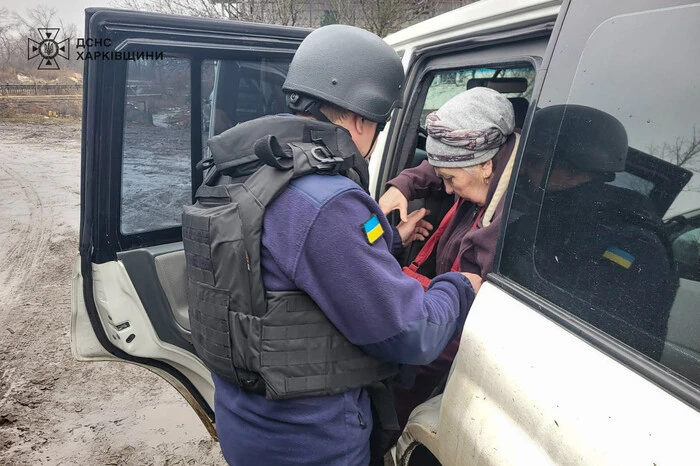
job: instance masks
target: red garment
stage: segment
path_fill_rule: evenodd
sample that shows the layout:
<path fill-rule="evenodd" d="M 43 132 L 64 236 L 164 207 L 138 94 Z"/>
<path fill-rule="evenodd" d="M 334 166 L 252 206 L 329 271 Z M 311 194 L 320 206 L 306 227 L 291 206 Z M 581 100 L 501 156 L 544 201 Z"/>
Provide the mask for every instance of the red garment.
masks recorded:
<path fill-rule="evenodd" d="M 436 245 L 452 221 L 458 208 L 464 202 L 460 198 L 447 213 L 442 220 L 438 228 L 421 249 L 413 262 L 408 266 L 403 267 L 403 272 L 407 275 L 419 281 L 426 291 L 428 288 L 431 280 L 432 279 L 419 273 L 418 270 L 427 260 L 433 252 Z M 469 231 L 475 230 L 484 212 L 484 208 L 481 208 L 476 218 Z M 455 272 L 460 272 L 460 262 L 459 257 L 455 257 L 450 271 Z"/>
<path fill-rule="evenodd" d="M 431 255 L 437 243 L 452 220 L 460 202 L 458 200 L 446 214 L 442 220 L 438 228 L 421 249 L 413 262 L 408 266 L 403 266 L 403 272 L 407 275 L 419 281 L 426 291 L 432 279 L 419 273 L 418 270 Z M 459 271 L 459 262 L 456 258 L 452 266 L 451 271 Z"/>
<path fill-rule="evenodd" d="M 449 369 L 458 349 L 461 336 L 461 331 L 446 347 L 436 360 L 429 365 L 418 367 L 413 387 L 407 390 L 398 388 L 394 390 L 395 401 L 399 425 L 403 429 L 412 410 L 419 404 L 427 399 Z M 403 267 L 404 273 L 418 280 L 427 291 L 431 279 L 417 272 L 419 268 L 433 252 L 435 246 L 452 221 L 457 210 L 464 201 L 460 198 L 447 213 L 441 222 L 438 228 L 425 244 L 410 266 Z M 486 208 L 482 208 L 471 226 L 470 231 L 476 229 Z M 451 271 L 459 273 L 460 267 L 459 256 L 453 262 Z"/>

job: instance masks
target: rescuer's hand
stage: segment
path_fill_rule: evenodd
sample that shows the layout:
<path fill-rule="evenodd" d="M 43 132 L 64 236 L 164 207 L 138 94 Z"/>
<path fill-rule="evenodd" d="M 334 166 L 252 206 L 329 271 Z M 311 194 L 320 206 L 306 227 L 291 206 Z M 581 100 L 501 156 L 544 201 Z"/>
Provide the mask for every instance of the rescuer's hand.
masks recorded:
<path fill-rule="evenodd" d="M 399 209 L 400 218 L 402 222 L 408 222 L 408 215 L 407 211 L 408 205 L 408 200 L 398 189 L 392 186 L 385 193 L 379 200 L 378 204 L 385 215 L 387 215 L 394 210 Z"/>
<path fill-rule="evenodd" d="M 413 212 L 407 216 L 407 221 L 402 221 L 397 225 L 397 229 L 401 237 L 403 246 L 405 246 L 415 240 L 425 240 L 428 236 L 433 227 L 429 222 L 422 219 L 430 213 L 427 209 L 422 208 Z"/>

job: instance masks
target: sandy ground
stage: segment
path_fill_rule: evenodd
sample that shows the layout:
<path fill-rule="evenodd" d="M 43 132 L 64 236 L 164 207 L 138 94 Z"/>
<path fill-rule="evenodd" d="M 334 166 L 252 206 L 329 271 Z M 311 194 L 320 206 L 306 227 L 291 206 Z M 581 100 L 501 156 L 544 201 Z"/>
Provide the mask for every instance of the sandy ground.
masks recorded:
<path fill-rule="evenodd" d="M 80 167 L 80 125 L 76 122 L 57 124 L 4 123 L 0 120 L 0 464 L 173 465 L 225 465 L 217 443 L 213 442 L 194 413 L 175 390 L 164 381 L 143 369 L 120 363 L 79 363 L 73 360 L 70 349 L 70 270 L 77 251 Z"/>

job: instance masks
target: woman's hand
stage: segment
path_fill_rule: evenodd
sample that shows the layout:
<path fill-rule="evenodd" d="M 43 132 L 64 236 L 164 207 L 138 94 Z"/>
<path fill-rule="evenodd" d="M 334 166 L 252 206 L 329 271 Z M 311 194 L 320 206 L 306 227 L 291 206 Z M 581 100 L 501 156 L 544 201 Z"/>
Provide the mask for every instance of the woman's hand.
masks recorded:
<path fill-rule="evenodd" d="M 422 219 L 430 213 L 427 209 L 422 208 L 407 215 L 407 220 L 401 222 L 397 225 L 397 229 L 401 237 L 403 246 L 405 246 L 415 240 L 425 240 L 428 236 L 433 227 L 429 222 Z"/>
<path fill-rule="evenodd" d="M 475 294 L 478 292 L 483 281 L 481 277 L 478 275 L 473 273 L 463 272 L 462 271 L 462 275 L 463 275 L 469 280 L 471 284 Z"/>
<path fill-rule="evenodd" d="M 400 218 L 402 222 L 408 222 L 408 215 L 407 211 L 408 205 L 408 200 L 398 189 L 392 186 L 385 193 L 379 200 L 378 204 L 385 215 L 387 215 L 394 210 L 399 209 Z"/>

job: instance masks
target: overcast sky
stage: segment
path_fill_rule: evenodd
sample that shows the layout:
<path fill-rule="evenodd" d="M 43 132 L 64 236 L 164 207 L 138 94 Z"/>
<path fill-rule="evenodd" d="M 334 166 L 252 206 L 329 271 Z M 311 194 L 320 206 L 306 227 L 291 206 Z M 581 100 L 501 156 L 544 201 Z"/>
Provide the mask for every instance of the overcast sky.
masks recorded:
<path fill-rule="evenodd" d="M 68 24 L 73 23 L 77 26 L 80 36 L 83 36 L 84 24 L 84 9 L 88 7 L 110 7 L 110 0 L 26 0 L 19 2 L 16 0 L 0 0 L 0 7 L 3 7 L 10 11 L 24 15 L 26 13 L 26 9 L 33 8 L 40 5 L 45 5 L 56 9 L 58 18 L 62 19 L 64 23 Z"/>

